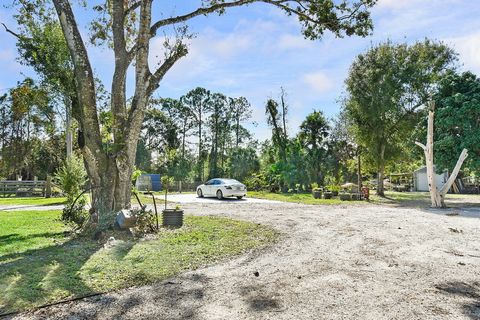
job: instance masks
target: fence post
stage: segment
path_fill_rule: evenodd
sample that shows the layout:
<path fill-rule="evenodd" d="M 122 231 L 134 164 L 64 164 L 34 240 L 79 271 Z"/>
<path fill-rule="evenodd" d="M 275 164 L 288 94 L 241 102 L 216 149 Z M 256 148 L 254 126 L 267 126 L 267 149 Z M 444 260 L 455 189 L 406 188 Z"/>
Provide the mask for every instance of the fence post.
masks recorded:
<path fill-rule="evenodd" d="M 51 178 L 48 174 L 46 178 L 45 193 L 45 198 L 50 198 L 52 194 L 51 185 Z"/>

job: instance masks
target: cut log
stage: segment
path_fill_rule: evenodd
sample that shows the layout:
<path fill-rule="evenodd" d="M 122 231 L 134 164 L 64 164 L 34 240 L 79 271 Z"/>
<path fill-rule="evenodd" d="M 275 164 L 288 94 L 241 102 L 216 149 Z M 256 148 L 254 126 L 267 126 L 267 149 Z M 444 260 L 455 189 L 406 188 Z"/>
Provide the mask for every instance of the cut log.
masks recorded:
<path fill-rule="evenodd" d="M 461 193 L 460 192 L 459 189 L 457 185 L 457 182 L 454 182 L 452 185 L 453 192 L 457 194 Z"/>

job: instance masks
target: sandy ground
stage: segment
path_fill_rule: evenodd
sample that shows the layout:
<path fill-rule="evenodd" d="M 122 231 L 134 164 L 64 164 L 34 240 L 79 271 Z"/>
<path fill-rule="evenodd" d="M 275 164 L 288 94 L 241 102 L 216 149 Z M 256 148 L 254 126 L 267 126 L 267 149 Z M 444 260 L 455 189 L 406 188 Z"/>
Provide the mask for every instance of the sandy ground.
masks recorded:
<path fill-rule="evenodd" d="M 373 206 L 312 206 L 289 203 L 229 202 L 218 205 L 214 203 L 186 203 L 182 206 L 188 214 L 225 216 L 271 225 L 282 233 L 281 239 L 273 246 L 222 263 L 186 273 L 166 281 L 147 286 L 122 290 L 108 294 L 45 308 L 32 313 L 17 315 L 17 319 L 257 319 L 480 319 L 480 209 L 457 210 L 451 211 Z M 457 215 L 445 215 L 454 211 Z"/>
<path fill-rule="evenodd" d="M 281 203 L 283 202 L 269 200 L 261 199 L 246 197 L 239 200 L 233 197 L 227 198 L 220 200 L 214 197 L 206 197 L 200 198 L 194 193 L 185 193 L 183 194 L 178 194 L 168 195 L 168 201 L 173 202 L 184 204 L 187 203 L 203 203 L 222 204 L 229 203 L 227 204 L 234 203 L 242 204 L 251 203 Z M 163 200 L 163 196 L 161 195 L 156 196 L 160 201 Z"/>

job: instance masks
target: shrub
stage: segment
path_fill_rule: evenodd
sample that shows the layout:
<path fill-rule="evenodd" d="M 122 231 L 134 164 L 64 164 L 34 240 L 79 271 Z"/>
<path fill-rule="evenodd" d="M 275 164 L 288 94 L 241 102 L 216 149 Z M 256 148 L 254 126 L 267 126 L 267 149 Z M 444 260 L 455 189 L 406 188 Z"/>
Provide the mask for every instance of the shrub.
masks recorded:
<path fill-rule="evenodd" d="M 246 178 L 244 182 L 248 190 L 258 191 L 262 190 L 267 189 L 269 185 L 265 176 L 261 173 L 256 173 L 258 174 L 252 174 L 250 177 Z"/>
<path fill-rule="evenodd" d="M 329 191 L 334 192 L 334 191 L 336 192 L 340 192 L 341 190 L 341 186 L 337 185 L 328 185 L 327 188 Z"/>
<path fill-rule="evenodd" d="M 70 158 L 69 157 L 58 171 L 55 178 L 58 184 L 61 188 L 67 199 L 67 203 L 62 214 L 62 220 L 67 223 L 72 223 L 79 227 L 83 225 L 87 218 L 88 214 L 85 208 L 87 201 L 83 196 L 79 197 L 82 192 L 82 188 L 86 182 L 87 176 L 82 160 L 72 155 Z"/>
<path fill-rule="evenodd" d="M 156 218 L 155 214 L 153 214 L 152 210 L 148 210 L 144 207 L 137 209 L 132 209 L 131 212 L 134 217 L 136 217 L 136 221 L 135 228 L 136 232 L 141 235 L 151 233 L 158 231 L 156 228 Z"/>

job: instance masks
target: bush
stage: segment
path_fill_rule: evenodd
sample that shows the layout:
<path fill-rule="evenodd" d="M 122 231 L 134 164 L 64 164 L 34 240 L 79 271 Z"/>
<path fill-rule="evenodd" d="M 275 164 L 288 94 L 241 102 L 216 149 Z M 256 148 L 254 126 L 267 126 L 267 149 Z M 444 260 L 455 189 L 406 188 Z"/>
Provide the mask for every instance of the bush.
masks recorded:
<path fill-rule="evenodd" d="M 152 210 L 148 210 L 144 207 L 137 209 L 132 209 L 131 212 L 134 217 L 136 217 L 136 222 L 135 227 L 136 233 L 142 235 L 157 232 L 156 225 L 156 217 Z"/>
<path fill-rule="evenodd" d="M 334 191 L 338 193 L 339 192 L 341 191 L 341 186 L 337 185 L 328 185 L 327 188 L 329 191 L 334 192 Z"/>
<path fill-rule="evenodd" d="M 82 192 L 82 189 L 87 179 L 87 175 L 82 160 L 72 155 L 59 169 L 55 177 L 58 184 L 61 188 L 67 199 L 67 203 L 62 214 L 62 220 L 67 223 L 72 223 L 78 227 L 82 227 L 88 216 L 88 212 L 84 209 L 87 202 L 84 196 L 79 197 Z"/>
<path fill-rule="evenodd" d="M 251 177 L 246 178 L 244 182 L 248 190 L 258 191 L 268 189 L 269 184 L 268 183 L 266 178 L 263 174 L 259 173 L 249 176 Z"/>

